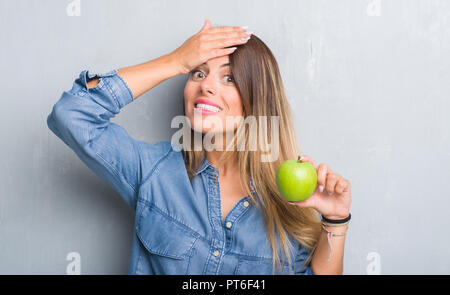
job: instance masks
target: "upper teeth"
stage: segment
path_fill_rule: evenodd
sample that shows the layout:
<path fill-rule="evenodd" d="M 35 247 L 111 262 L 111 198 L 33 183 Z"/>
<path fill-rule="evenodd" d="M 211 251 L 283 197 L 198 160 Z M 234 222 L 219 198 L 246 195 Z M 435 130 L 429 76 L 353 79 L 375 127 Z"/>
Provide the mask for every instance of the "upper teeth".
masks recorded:
<path fill-rule="evenodd" d="M 195 106 L 198 108 L 199 108 L 215 112 L 219 112 L 222 111 L 218 108 L 210 105 L 204 104 L 202 104 L 200 103 Z"/>

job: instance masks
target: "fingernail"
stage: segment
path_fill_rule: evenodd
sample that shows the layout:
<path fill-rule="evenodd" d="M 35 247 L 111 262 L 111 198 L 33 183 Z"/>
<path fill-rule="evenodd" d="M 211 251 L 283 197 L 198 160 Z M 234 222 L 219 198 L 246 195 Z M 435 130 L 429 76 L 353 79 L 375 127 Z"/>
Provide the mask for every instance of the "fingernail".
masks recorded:
<path fill-rule="evenodd" d="M 330 197 L 333 193 L 327 192 Z"/>
<path fill-rule="evenodd" d="M 253 31 L 246 31 L 245 33 L 248 35 L 252 35 L 253 33 Z"/>
<path fill-rule="evenodd" d="M 304 160 L 304 156 L 301 156 L 300 159 L 302 162 Z"/>
<path fill-rule="evenodd" d="M 288 202 L 289 204 L 294 205 L 296 204 L 292 202 Z"/>
<path fill-rule="evenodd" d="M 241 26 L 240 28 L 243 30 L 246 30 L 250 27 L 248 26 Z"/>
<path fill-rule="evenodd" d="M 249 40 L 251 38 L 249 37 L 243 37 L 242 40 L 243 41 Z"/>
<path fill-rule="evenodd" d="M 319 191 L 322 192 L 323 192 L 324 188 L 324 186 L 320 185 L 319 186 Z"/>

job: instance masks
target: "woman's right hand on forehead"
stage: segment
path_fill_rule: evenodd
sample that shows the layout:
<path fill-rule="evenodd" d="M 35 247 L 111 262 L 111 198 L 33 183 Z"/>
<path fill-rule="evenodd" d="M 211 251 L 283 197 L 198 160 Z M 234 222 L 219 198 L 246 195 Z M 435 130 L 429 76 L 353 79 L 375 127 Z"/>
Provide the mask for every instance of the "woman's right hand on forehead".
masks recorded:
<path fill-rule="evenodd" d="M 200 31 L 188 39 L 178 48 L 169 54 L 180 68 L 180 73 L 184 74 L 188 73 L 199 65 L 213 58 L 231 54 L 237 48 L 225 48 L 228 47 L 238 45 L 245 44 L 251 36 L 251 32 L 246 32 L 246 27 L 224 26 L 211 28 L 211 23 L 207 18 L 205 23 Z"/>

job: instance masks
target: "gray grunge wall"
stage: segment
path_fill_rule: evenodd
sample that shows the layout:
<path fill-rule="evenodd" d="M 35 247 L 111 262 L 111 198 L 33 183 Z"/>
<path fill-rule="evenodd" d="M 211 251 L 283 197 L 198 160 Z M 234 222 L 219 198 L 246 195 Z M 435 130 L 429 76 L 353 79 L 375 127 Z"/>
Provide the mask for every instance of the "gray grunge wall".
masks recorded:
<path fill-rule="evenodd" d="M 450 274 L 449 236 L 450 176 L 450 1 L 406 0 L 293 0 L 209 1 L 155 0 L 151 1 L 85 0 L 0 0 L 0 99 L 1 164 L 0 175 L 0 274 L 126 274 L 130 255 L 134 215 L 117 193 L 87 168 L 66 145 L 49 130 L 45 120 L 64 90 L 69 90 L 81 71 L 102 72 L 147 61 L 172 51 L 201 28 L 206 16 L 215 25 L 246 25 L 271 48 L 279 64 L 283 80 L 295 117 L 296 130 L 301 149 L 318 163 L 325 163 L 352 183 L 352 219 L 346 241 L 343 274 Z M 125 127 L 132 137 L 154 143 L 169 139 L 176 130 L 170 128 L 171 118 L 182 113 L 182 102 L 185 76 L 177 76 L 162 83 L 123 109 L 112 121 Z"/>

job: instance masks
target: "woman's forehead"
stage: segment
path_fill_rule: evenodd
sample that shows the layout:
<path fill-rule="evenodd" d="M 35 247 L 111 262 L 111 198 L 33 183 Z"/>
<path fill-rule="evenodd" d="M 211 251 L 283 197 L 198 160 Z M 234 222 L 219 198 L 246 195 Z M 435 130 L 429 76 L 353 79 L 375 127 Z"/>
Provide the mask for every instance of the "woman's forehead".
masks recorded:
<path fill-rule="evenodd" d="M 228 55 L 225 56 L 217 57 L 209 59 L 206 63 L 202 64 L 204 67 L 205 65 L 208 67 L 224 67 L 229 65 L 230 60 Z"/>

